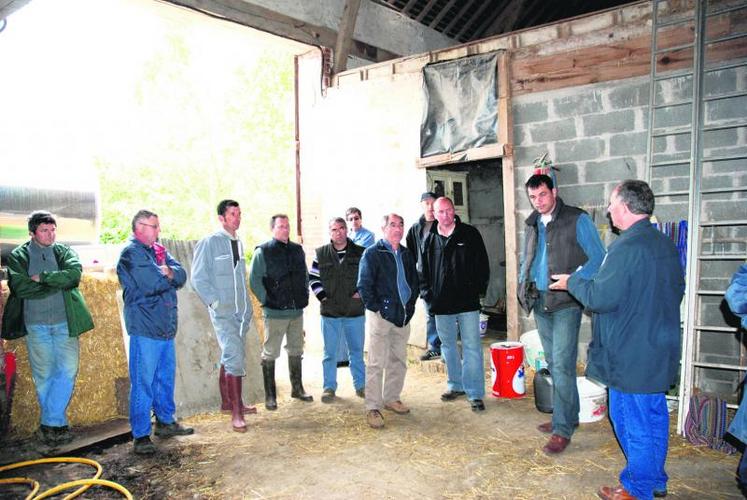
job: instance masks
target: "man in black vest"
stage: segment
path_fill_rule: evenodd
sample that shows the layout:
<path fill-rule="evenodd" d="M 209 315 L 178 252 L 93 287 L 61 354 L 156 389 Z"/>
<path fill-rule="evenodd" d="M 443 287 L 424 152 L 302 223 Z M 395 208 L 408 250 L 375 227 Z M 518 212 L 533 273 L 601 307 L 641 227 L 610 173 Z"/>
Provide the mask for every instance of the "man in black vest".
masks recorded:
<path fill-rule="evenodd" d="M 339 217 L 331 220 L 329 226 L 331 242 L 316 249 L 316 255 L 309 274 L 310 287 L 320 302 L 321 324 L 324 343 L 323 374 L 323 388 L 322 403 L 330 403 L 334 400 L 337 387 L 337 355 L 339 342 L 345 340 L 349 349 L 350 368 L 356 393 L 360 397 L 365 397 L 365 367 L 363 359 L 364 334 L 365 326 L 364 306 L 357 288 L 357 281 L 359 265 L 364 248 L 355 244 L 347 236 L 347 228 L 345 220 Z"/>
<path fill-rule="evenodd" d="M 567 446 L 578 423 L 579 397 L 576 382 L 576 365 L 578 349 L 578 337 L 582 313 L 582 305 L 566 291 L 550 290 L 550 276 L 556 274 L 569 274 L 578 270 L 583 277 L 590 277 L 598 270 L 605 255 L 605 250 L 593 222 L 587 213 L 578 208 L 565 205 L 558 195 L 551 178 L 543 174 L 534 174 L 525 184 L 529 199 L 535 209 L 526 221 L 525 251 L 520 274 L 519 301 L 528 315 L 534 309 L 534 316 L 553 383 L 553 412 L 552 421 L 538 425 L 539 431 L 552 434 L 543 451 L 547 454 L 561 453 Z"/>
<path fill-rule="evenodd" d="M 303 309 L 308 305 L 308 272 L 305 261 L 305 255 L 302 246 L 289 241 L 290 229 L 289 220 L 286 214 L 275 214 L 271 219 L 272 239 L 256 248 L 250 266 L 250 287 L 262 305 L 264 314 L 265 340 L 261 354 L 265 392 L 265 405 L 268 410 L 276 410 L 275 360 L 279 357 L 283 337 L 287 337 L 286 346 L 292 390 L 291 397 L 310 402 L 314 398 L 305 392 L 302 383 L 302 359 L 304 342 L 303 319 Z"/>

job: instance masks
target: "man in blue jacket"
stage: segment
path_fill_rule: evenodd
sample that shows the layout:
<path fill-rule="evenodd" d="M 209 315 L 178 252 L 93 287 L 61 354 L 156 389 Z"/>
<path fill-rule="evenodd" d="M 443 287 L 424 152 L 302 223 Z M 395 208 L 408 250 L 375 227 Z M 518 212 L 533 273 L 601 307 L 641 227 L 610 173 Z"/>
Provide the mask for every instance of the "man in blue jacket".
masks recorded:
<path fill-rule="evenodd" d="M 407 414 L 411 410 L 402 403 L 400 397 L 407 369 L 407 342 L 409 338 L 409 323 L 414 313 L 418 292 L 418 278 L 414 259 L 408 249 L 400 245 L 404 232 L 404 222 L 401 216 L 392 213 L 384 217 L 382 228 L 384 238 L 365 251 L 360 262 L 357 287 L 367 311 L 369 341 L 365 391 L 366 420 L 370 426 L 377 429 L 385 426 L 381 412 L 383 408 L 398 414 Z"/>
<path fill-rule="evenodd" d="M 669 421 L 665 393 L 673 385 L 678 374 L 680 362 L 680 306 L 685 284 L 677 250 L 671 240 L 654 228 L 648 219 L 654 210 L 654 196 L 647 183 L 637 180 L 625 180 L 612 191 L 608 210 L 613 224 L 622 232 L 610 246 L 604 262 L 595 277 L 587 278 L 580 273 L 552 275 L 558 281 L 549 287 L 554 290 L 567 290 L 594 314 L 592 340 L 589 346 L 587 376 L 608 385 L 610 418 L 627 462 L 619 477 L 621 485 L 616 487 L 602 487 L 597 494 L 604 499 L 648 499 L 665 494 L 668 477 L 664 469 L 668 445 Z"/>
<path fill-rule="evenodd" d="M 176 408 L 174 399 L 175 371 L 176 367 L 174 338 L 177 331 L 177 289 L 182 287 L 186 281 L 186 271 L 157 241 L 160 231 L 158 215 L 146 210 L 139 210 L 132 220 L 133 235 L 122 251 L 117 266 L 117 272 L 123 292 L 125 326 L 130 337 L 129 352 L 129 371 L 131 386 L 129 409 L 135 454 L 147 455 L 155 453 L 156 449 L 150 439 L 151 427 L 151 410 L 156 414 L 155 435 L 165 439 L 173 436 L 193 434 L 193 429 L 181 426 L 174 418 Z"/>
<path fill-rule="evenodd" d="M 725 294 L 725 299 L 733 313 L 740 318 L 742 329 L 747 330 L 747 264 L 743 264 L 737 271 L 732 278 L 732 280 Z M 742 400 L 736 413 L 727 431 L 747 445 L 747 397 L 743 395 Z M 742 453 L 737 472 L 737 482 L 743 494 L 747 495 L 747 451 Z"/>

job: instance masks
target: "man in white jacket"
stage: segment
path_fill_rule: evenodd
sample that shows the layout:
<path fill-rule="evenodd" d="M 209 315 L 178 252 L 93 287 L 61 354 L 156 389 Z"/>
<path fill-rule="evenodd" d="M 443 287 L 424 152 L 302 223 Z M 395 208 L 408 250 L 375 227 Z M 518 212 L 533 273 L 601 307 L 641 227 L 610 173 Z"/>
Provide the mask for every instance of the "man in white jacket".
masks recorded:
<path fill-rule="evenodd" d="M 226 413 L 231 412 L 233 430 L 237 432 L 246 432 L 246 426 L 243 415 L 256 413 L 256 408 L 252 406 L 245 406 L 242 399 L 242 377 L 246 376 L 245 363 L 245 340 L 252 318 L 252 308 L 246 285 L 246 265 L 243 246 L 237 234 L 241 221 L 241 212 L 238 202 L 231 200 L 223 200 L 218 204 L 217 213 L 222 229 L 202 239 L 196 246 L 192 265 L 191 284 L 202 300 L 207 306 L 221 351 L 221 363 L 219 382 L 222 403 L 221 410 Z"/>

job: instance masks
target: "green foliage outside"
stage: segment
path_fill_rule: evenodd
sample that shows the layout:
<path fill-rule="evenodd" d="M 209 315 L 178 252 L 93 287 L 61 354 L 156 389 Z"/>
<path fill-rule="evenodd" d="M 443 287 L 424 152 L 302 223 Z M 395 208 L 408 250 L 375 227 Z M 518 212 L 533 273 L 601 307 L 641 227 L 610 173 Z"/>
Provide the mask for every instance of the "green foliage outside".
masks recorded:
<path fill-rule="evenodd" d="M 132 98 L 135 120 L 131 137 L 127 137 L 129 153 L 124 156 L 101 154 L 94 160 L 101 187 L 102 222 L 100 239 L 102 243 L 120 243 L 129 236 L 131 218 L 137 210 L 144 208 L 159 213 L 163 238 L 182 239 L 198 239 L 218 228 L 216 205 L 223 198 L 239 200 L 242 210 L 241 236 L 249 252 L 257 244 L 269 238 L 269 218 L 276 212 L 287 213 L 295 226 L 295 175 L 293 73 L 293 54 L 286 48 L 269 48 L 251 63 L 245 59 L 225 57 L 208 68 L 200 67 L 195 47 L 188 43 L 189 34 L 177 31 L 171 34 L 160 49 L 154 52 L 143 68 Z"/>

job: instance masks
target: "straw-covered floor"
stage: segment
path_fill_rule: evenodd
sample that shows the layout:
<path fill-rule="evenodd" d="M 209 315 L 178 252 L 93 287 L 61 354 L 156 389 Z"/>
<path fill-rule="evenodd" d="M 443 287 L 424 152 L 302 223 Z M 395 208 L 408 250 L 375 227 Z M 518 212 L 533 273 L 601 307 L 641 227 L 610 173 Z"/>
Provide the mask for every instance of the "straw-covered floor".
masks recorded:
<path fill-rule="evenodd" d="M 250 430 L 244 435 L 229 431 L 228 417 L 216 413 L 190 418 L 187 422 L 196 428 L 196 435 L 157 443 L 162 452 L 150 459 L 135 459 L 128 442 L 107 450 L 100 458 L 107 478 L 121 482 L 140 498 L 510 498 L 522 499 L 549 498 L 593 499 L 598 486 L 615 483 L 624 461 L 607 420 L 581 426 L 567 451 L 559 457 L 547 457 L 539 450 L 547 438 L 534 429 L 548 417 L 536 411 L 531 397 L 521 400 L 498 400 L 488 396 L 486 413 L 473 414 L 464 400 L 443 404 L 438 398 L 444 387 L 444 375 L 413 369 L 409 371 L 403 401 L 413 409 L 411 415 L 401 416 L 385 413 L 386 428 L 376 431 L 365 425 L 362 400 L 354 396 L 346 371 L 340 370 L 339 402 L 329 405 L 318 403 L 319 387 L 312 382 L 306 387 L 313 390 L 316 401 L 309 404 L 285 399 L 277 412 L 265 412 L 260 404 L 260 414 L 248 418 Z M 741 498 L 733 479 L 738 457 L 692 446 L 673 434 L 667 466 L 670 498 Z M 287 387 L 281 386 L 282 395 L 287 395 Z"/>

